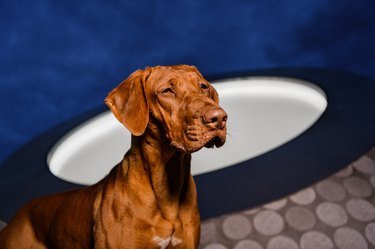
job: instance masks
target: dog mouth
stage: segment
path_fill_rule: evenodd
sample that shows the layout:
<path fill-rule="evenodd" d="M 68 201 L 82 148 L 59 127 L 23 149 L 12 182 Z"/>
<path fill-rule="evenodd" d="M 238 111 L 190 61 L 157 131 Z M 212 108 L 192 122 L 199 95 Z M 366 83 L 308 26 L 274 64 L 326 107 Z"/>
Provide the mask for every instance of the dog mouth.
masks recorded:
<path fill-rule="evenodd" d="M 214 147 L 218 148 L 222 146 L 224 144 L 225 140 L 221 139 L 219 136 L 215 136 L 204 145 L 205 148 L 214 148 Z"/>
<path fill-rule="evenodd" d="M 220 148 L 225 144 L 226 140 L 226 127 L 222 128 L 223 129 L 218 129 L 211 131 L 197 127 L 189 127 L 185 135 L 185 139 L 181 140 L 172 140 L 171 145 L 183 151 L 188 153 L 192 153 L 198 151 L 204 147 L 207 148 Z M 177 141 L 185 141 L 182 143 Z"/>

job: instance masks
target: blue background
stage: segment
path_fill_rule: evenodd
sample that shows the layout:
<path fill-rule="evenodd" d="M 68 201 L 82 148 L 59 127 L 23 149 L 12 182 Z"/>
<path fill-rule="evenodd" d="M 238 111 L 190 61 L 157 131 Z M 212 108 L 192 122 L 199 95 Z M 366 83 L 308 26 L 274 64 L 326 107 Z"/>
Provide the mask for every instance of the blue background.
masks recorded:
<path fill-rule="evenodd" d="M 322 67 L 334 70 L 345 70 L 375 78 L 375 1 L 331 0 L 295 0 L 273 1 L 269 0 L 237 1 L 151 1 L 146 0 L 128 1 L 20 1 L 0 1 L 0 162 L 25 143 L 55 125 L 86 111 L 101 105 L 107 93 L 133 71 L 146 66 L 173 64 L 192 64 L 197 66 L 204 75 L 230 73 L 245 70 L 281 67 Z"/>

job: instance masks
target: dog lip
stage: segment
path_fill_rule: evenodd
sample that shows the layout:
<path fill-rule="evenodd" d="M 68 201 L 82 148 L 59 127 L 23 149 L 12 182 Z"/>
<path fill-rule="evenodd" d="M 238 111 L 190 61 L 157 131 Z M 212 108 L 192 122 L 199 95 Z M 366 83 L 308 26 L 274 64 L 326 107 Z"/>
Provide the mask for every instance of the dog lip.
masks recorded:
<path fill-rule="evenodd" d="M 203 127 L 198 125 L 194 125 L 187 127 L 185 132 L 186 144 L 182 147 L 184 147 L 186 152 L 192 153 L 198 151 L 203 148 L 215 148 L 213 147 L 219 148 L 223 146 L 226 140 L 226 126 L 212 130 L 207 129 L 207 127 Z"/>
<path fill-rule="evenodd" d="M 214 138 L 212 139 L 204 145 L 204 147 L 209 148 L 214 148 L 215 144 L 216 144 L 214 140 L 216 139 Z"/>
<path fill-rule="evenodd" d="M 220 136 L 216 136 L 214 137 L 205 144 L 204 147 L 208 148 L 212 148 L 216 147 L 217 148 L 221 147 L 224 143 L 224 140 L 219 137 Z"/>

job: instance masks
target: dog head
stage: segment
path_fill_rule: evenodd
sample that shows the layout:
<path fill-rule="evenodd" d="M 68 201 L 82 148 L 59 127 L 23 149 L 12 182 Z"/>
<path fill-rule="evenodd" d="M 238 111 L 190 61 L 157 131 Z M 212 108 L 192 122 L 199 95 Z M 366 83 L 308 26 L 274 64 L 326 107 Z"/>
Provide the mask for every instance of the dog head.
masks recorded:
<path fill-rule="evenodd" d="M 109 94 L 105 100 L 105 102 L 110 108 L 117 119 L 135 136 L 141 136 L 148 133 L 156 134 L 161 137 L 167 139 L 172 146 L 187 153 L 191 153 L 205 147 L 220 147 L 225 143 L 227 114 L 219 105 L 219 100 L 217 92 L 214 88 L 199 72 L 194 66 L 179 65 L 177 66 L 158 66 L 136 71 L 132 74 Z"/>

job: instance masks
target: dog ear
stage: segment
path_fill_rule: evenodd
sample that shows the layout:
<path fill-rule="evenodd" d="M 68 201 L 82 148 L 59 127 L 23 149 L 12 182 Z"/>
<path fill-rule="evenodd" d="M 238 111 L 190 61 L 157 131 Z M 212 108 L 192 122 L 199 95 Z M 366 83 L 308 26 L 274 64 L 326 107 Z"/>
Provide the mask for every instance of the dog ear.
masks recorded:
<path fill-rule="evenodd" d="M 149 109 L 146 96 L 145 89 L 145 83 L 151 71 L 147 70 L 137 70 L 132 74 L 118 86 L 109 93 L 105 100 L 105 102 L 111 110 L 116 118 L 135 136 L 139 136 L 143 134 L 147 126 L 149 119 Z"/>

